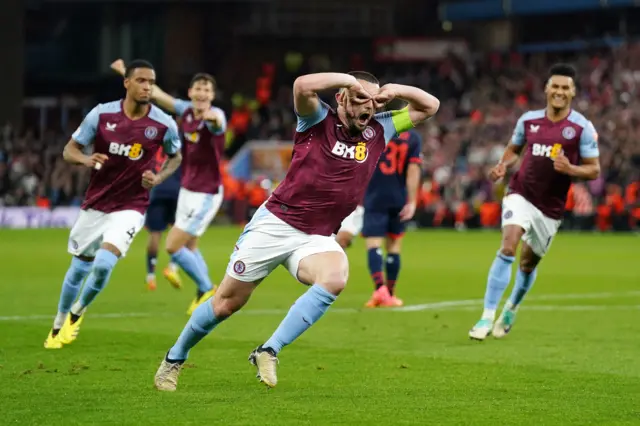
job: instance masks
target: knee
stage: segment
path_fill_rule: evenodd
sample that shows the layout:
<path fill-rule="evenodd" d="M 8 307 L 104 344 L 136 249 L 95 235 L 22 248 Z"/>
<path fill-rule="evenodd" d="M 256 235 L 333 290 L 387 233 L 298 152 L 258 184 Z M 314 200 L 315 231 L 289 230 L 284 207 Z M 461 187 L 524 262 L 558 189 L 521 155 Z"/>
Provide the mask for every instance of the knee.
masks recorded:
<path fill-rule="evenodd" d="M 347 271 L 340 269 L 334 269 L 336 270 L 325 271 L 316 281 L 316 283 L 334 295 L 337 296 L 343 291 L 346 286 L 348 277 Z"/>
<path fill-rule="evenodd" d="M 336 239 L 341 248 L 346 249 L 351 246 L 351 239 L 348 237 L 343 236 L 345 235 L 339 235 Z"/>
<path fill-rule="evenodd" d="M 221 320 L 229 317 L 239 310 L 244 304 L 238 298 L 230 297 L 225 297 L 221 295 L 216 294 L 212 299 L 214 313 L 217 319 Z"/>
<path fill-rule="evenodd" d="M 98 280 L 105 279 L 110 273 L 113 267 L 111 263 L 103 259 L 98 258 L 94 261 L 93 268 L 93 272 Z"/>
<path fill-rule="evenodd" d="M 502 248 L 500 249 L 500 253 L 505 256 L 511 257 L 515 257 L 516 255 L 516 246 L 514 245 L 508 244 L 504 244 Z"/>

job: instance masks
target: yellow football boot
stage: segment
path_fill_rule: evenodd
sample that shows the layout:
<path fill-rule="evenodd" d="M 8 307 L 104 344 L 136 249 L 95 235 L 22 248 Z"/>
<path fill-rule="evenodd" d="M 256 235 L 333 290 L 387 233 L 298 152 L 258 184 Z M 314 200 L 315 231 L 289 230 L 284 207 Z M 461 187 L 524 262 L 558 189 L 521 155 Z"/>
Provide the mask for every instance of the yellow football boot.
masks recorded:
<path fill-rule="evenodd" d="M 64 323 L 57 336 L 61 343 L 66 345 L 72 343 L 77 337 L 79 332 L 80 326 L 84 318 L 84 314 L 79 317 L 73 324 L 71 321 L 72 314 L 68 314 L 66 318 Z"/>
<path fill-rule="evenodd" d="M 182 285 L 181 283 L 181 279 L 177 269 L 173 269 L 169 267 L 166 267 L 163 271 L 163 275 L 172 286 L 177 289 L 181 289 Z"/>
<path fill-rule="evenodd" d="M 59 333 L 54 336 L 53 335 L 53 329 L 51 329 L 49 333 L 47 338 L 44 343 L 44 348 L 47 349 L 59 349 L 63 347 L 63 345 L 59 338 Z"/>
<path fill-rule="evenodd" d="M 207 300 L 214 295 L 216 291 L 216 287 L 213 287 L 213 289 L 207 292 L 206 292 L 199 297 L 196 297 L 191 303 L 187 311 L 187 315 L 192 315 L 193 312 L 196 308 Z"/>

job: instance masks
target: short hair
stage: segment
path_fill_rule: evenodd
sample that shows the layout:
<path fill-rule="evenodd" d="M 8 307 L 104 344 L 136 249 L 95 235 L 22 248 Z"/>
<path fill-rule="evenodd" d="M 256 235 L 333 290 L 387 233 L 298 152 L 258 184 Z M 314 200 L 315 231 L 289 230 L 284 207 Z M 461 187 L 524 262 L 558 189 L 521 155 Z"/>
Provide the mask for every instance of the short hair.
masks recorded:
<path fill-rule="evenodd" d="M 214 89 L 216 88 L 216 82 L 215 78 L 211 75 L 207 73 L 197 73 L 191 79 L 189 87 L 193 87 L 193 85 L 197 82 L 207 82 L 211 83 Z"/>
<path fill-rule="evenodd" d="M 141 59 L 137 59 L 132 61 L 127 65 L 125 72 L 125 78 L 129 78 L 135 69 L 143 68 L 148 69 L 155 70 L 154 67 L 149 61 Z"/>
<path fill-rule="evenodd" d="M 362 71 L 352 71 L 348 73 L 348 74 L 355 77 L 356 79 L 379 85 L 380 84 L 378 79 L 372 74 L 368 72 Z"/>
<path fill-rule="evenodd" d="M 564 63 L 557 63 L 552 66 L 549 70 L 549 79 L 553 76 L 558 75 L 573 78 L 571 79 L 575 80 L 577 74 L 576 70 L 572 65 Z"/>

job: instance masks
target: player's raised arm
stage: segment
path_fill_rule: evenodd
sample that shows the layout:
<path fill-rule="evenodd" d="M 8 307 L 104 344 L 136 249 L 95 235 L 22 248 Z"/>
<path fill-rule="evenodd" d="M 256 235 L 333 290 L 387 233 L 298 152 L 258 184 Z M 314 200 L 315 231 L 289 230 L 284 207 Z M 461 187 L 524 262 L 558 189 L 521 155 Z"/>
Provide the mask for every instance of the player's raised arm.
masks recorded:
<path fill-rule="evenodd" d="M 364 101 L 371 99 L 371 95 L 366 92 L 354 76 L 348 74 L 338 73 L 316 73 L 298 77 L 295 81 L 293 87 L 294 105 L 296 113 L 302 117 L 306 117 L 314 115 L 320 108 L 320 100 L 316 92 L 325 90 L 334 89 L 346 88 L 352 91 L 356 99 L 360 98 Z"/>
<path fill-rule="evenodd" d="M 379 93 L 374 98 L 377 107 L 382 107 L 393 99 L 397 98 L 405 101 L 409 104 L 405 111 L 409 112 L 407 117 L 410 122 L 400 128 L 395 128 L 398 133 L 409 129 L 403 127 L 413 127 L 426 120 L 437 113 L 441 102 L 435 97 L 423 90 L 416 87 L 398 84 L 387 84 L 380 88 Z"/>
<path fill-rule="evenodd" d="M 180 114 L 179 108 L 175 105 L 181 102 L 162 90 L 157 84 L 154 84 L 152 90 L 152 100 L 159 106 L 166 111 L 173 114 Z M 124 78 L 126 78 L 126 65 L 122 59 L 118 59 L 111 64 L 111 69 L 118 73 Z"/>
<path fill-rule="evenodd" d="M 91 144 L 95 137 L 99 119 L 98 107 L 94 107 L 87 115 L 77 130 L 73 134 L 71 138 L 64 148 L 63 153 L 64 160 L 72 164 L 80 165 L 84 165 L 91 168 L 99 169 L 108 158 L 106 154 L 95 153 L 90 156 L 84 155 L 83 148 Z"/>

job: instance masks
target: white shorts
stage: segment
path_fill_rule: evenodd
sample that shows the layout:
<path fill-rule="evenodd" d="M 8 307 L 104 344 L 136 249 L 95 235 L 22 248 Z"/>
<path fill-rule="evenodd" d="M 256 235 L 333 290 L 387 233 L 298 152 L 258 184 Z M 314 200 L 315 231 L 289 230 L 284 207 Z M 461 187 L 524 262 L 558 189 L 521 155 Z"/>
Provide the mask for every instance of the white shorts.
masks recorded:
<path fill-rule="evenodd" d="M 180 189 L 178 200 L 175 223 L 176 227 L 194 236 L 199 237 L 204 233 L 217 213 L 223 201 L 223 189 L 221 185 L 218 194 L 213 194 L 194 192 L 184 188 Z"/>
<path fill-rule="evenodd" d="M 344 254 L 343 250 L 332 236 L 312 235 L 299 231 L 275 216 L 263 204 L 256 212 L 237 241 L 226 271 L 229 276 L 238 280 L 246 282 L 256 282 L 266 277 L 278 266 L 283 264 L 294 278 L 298 279 L 297 275 L 299 262 L 303 259 L 311 255 L 324 252 L 340 252 Z"/>
<path fill-rule="evenodd" d="M 550 218 L 544 215 L 540 210 L 519 194 L 510 194 L 503 198 L 502 223 L 502 227 L 509 225 L 517 225 L 521 227 L 525 230 L 522 240 L 530 246 L 536 255 L 543 257 L 548 250 L 554 237 L 557 233 L 562 221 Z"/>
<path fill-rule="evenodd" d="M 338 232 L 346 232 L 354 236 L 360 235 L 363 225 L 364 206 L 357 206 L 355 210 L 348 216 L 344 219 Z"/>
<path fill-rule="evenodd" d="M 108 243 L 116 247 L 121 253 L 122 257 L 125 256 L 135 236 L 142 229 L 144 222 L 144 215 L 137 211 L 127 210 L 106 213 L 91 209 L 80 211 L 79 215 L 70 232 L 68 244 L 68 252 L 75 256 L 81 256 L 94 257 L 103 243 Z"/>

